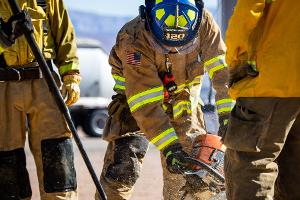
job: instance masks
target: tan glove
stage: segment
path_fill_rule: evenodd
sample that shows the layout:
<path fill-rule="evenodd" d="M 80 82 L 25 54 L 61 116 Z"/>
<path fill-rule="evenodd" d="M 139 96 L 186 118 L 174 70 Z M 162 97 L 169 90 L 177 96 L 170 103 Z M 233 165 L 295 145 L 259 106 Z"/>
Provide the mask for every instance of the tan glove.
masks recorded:
<path fill-rule="evenodd" d="M 81 76 L 78 74 L 74 74 L 72 75 L 67 75 L 63 76 L 63 77 L 62 96 L 64 97 L 66 105 L 69 106 L 75 103 L 79 99 L 80 95 L 80 90 L 79 85 L 81 80 Z"/>

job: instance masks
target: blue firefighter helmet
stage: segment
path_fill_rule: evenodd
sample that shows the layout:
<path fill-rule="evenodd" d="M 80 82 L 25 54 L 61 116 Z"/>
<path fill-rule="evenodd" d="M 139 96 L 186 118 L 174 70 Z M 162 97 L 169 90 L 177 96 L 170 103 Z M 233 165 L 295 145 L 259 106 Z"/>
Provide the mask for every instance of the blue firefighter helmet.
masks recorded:
<path fill-rule="evenodd" d="M 196 37 L 198 32 L 202 16 L 203 3 L 202 0 L 145 0 L 145 18 L 151 31 L 157 40 L 163 44 L 174 47 L 182 46 L 186 44 Z"/>

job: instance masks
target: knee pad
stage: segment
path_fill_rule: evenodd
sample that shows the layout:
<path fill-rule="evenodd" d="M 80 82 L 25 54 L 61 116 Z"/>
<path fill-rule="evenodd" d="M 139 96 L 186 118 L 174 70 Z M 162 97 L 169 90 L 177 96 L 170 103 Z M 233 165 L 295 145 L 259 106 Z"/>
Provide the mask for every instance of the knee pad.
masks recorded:
<path fill-rule="evenodd" d="M 134 185 L 138 178 L 140 173 L 140 169 L 142 164 L 142 160 L 144 157 L 148 148 L 148 143 L 147 139 L 143 136 L 130 136 L 124 137 L 119 139 L 115 141 L 114 160 L 108 167 L 104 176 L 111 181 L 125 185 L 130 187 Z"/>
<path fill-rule="evenodd" d="M 26 161 L 24 149 L 20 148 L 15 150 L 9 151 L 4 151 L 0 152 L 0 199 L 11 200 L 17 200 L 26 198 L 31 197 L 32 194 L 29 177 L 26 167 Z"/>
<path fill-rule="evenodd" d="M 63 192 L 72 191 L 76 190 L 77 187 L 76 174 L 74 166 L 74 159 L 72 142 L 70 138 L 60 138 L 58 139 L 49 139 L 41 141 L 42 160 L 43 164 L 44 180 L 44 189 L 46 193 Z"/>

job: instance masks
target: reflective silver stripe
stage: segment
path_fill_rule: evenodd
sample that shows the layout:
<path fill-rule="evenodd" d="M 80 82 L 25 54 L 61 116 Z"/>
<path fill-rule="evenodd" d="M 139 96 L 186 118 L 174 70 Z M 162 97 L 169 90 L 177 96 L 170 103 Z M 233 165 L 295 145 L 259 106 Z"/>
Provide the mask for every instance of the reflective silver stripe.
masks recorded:
<path fill-rule="evenodd" d="M 140 93 L 133 96 L 128 99 L 128 103 L 131 111 L 132 112 L 146 104 L 151 103 L 157 101 L 163 100 L 163 87 L 161 86 L 159 87 L 150 89 L 146 91 Z"/>
<path fill-rule="evenodd" d="M 116 85 L 124 86 L 125 88 L 125 82 L 120 82 L 122 81 L 115 80 Z"/>
<path fill-rule="evenodd" d="M 160 150 L 167 146 L 171 143 L 176 140 L 178 140 L 178 137 L 174 129 L 175 128 L 169 128 L 161 133 L 157 136 L 151 140 L 149 141 L 152 143 Z"/>
<path fill-rule="evenodd" d="M 178 137 L 177 136 L 175 132 L 172 132 L 168 134 L 162 138 L 154 144 L 155 146 L 160 147 L 160 146 L 165 144 L 167 142 L 174 137 Z"/>

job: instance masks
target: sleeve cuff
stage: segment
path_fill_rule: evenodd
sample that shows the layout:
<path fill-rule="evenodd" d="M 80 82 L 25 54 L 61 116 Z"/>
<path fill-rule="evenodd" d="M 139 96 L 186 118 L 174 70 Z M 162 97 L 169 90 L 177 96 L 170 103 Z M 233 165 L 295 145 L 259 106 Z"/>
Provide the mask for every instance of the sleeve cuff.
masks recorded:
<path fill-rule="evenodd" d="M 70 71 L 79 71 L 80 67 L 79 69 L 79 64 L 75 63 L 68 63 L 70 64 L 63 65 L 59 67 L 59 72 L 61 76 L 65 74 Z"/>
<path fill-rule="evenodd" d="M 177 141 L 178 141 L 178 137 L 174 129 L 175 128 L 170 128 L 162 132 L 152 139 L 149 141 L 156 146 L 159 151 L 160 149 L 160 151 L 164 149 L 171 144 Z"/>

